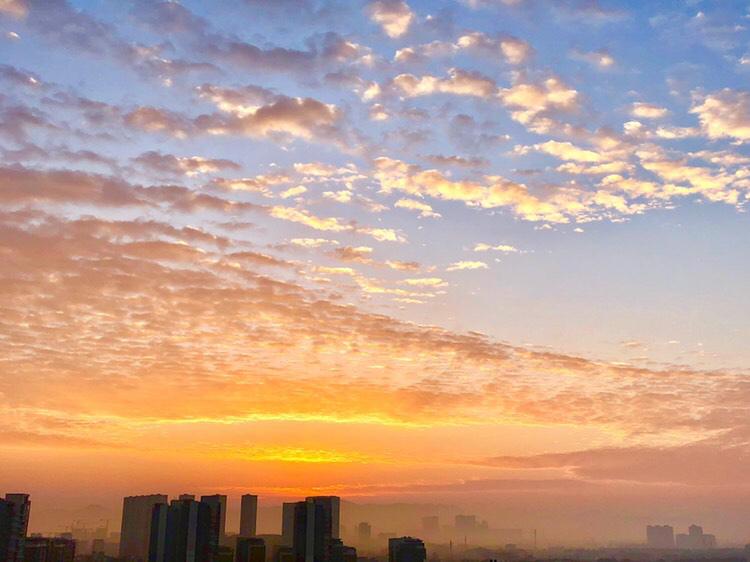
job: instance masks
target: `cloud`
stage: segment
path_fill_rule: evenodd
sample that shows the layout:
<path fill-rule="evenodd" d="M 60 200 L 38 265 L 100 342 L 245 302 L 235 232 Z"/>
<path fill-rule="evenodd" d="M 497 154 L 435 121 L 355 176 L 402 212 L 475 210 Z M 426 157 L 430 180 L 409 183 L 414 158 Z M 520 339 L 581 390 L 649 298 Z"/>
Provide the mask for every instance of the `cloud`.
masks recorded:
<path fill-rule="evenodd" d="M 300 185 L 286 190 L 280 193 L 279 195 L 282 199 L 286 199 L 291 197 L 295 197 L 302 194 L 307 192 L 307 188 Z"/>
<path fill-rule="evenodd" d="M 582 210 L 579 196 L 565 191 L 544 201 L 531 194 L 527 187 L 498 176 L 489 176 L 485 178 L 487 184 L 468 180 L 454 181 L 436 170 L 423 170 L 416 166 L 410 166 L 398 160 L 382 157 L 375 160 L 375 177 L 385 192 L 396 190 L 416 196 L 428 195 L 439 199 L 463 201 L 465 204 L 485 208 L 509 207 L 519 216 L 532 221 L 543 220 L 554 222 L 568 222 L 567 213 L 574 214 Z"/>
<path fill-rule="evenodd" d="M 339 232 L 350 229 L 350 225 L 344 224 L 338 219 L 333 217 L 321 218 L 312 215 L 306 210 L 280 206 L 276 206 L 270 209 L 270 215 L 277 218 L 303 224 L 316 230 Z"/>
<path fill-rule="evenodd" d="M 411 9 L 406 2 L 399 0 L 376 0 L 367 6 L 372 21 L 380 25 L 383 30 L 389 37 L 394 38 L 400 37 L 406 33 L 411 25 L 417 20 L 416 15 Z"/>
<path fill-rule="evenodd" d="M 27 14 L 28 10 L 27 2 L 24 0 L 0 0 L 0 13 L 8 14 L 12 16 L 21 17 L 25 16 Z"/>
<path fill-rule="evenodd" d="M 489 164 L 488 160 L 481 158 L 466 158 L 453 155 L 449 156 L 439 155 L 426 155 L 424 158 L 431 163 L 440 166 L 454 166 L 470 168 L 477 168 L 486 166 Z"/>
<path fill-rule="evenodd" d="M 353 164 L 348 166 L 349 167 L 338 168 L 326 163 L 318 162 L 309 162 L 307 163 L 295 163 L 293 166 L 295 172 L 307 176 L 322 177 L 326 177 L 343 174 L 349 174 L 356 173 L 356 168 Z"/>
<path fill-rule="evenodd" d="M 340 203 L 350 203 L 353 197 L 353 193 L 348 190 L 341 190 L 336 192 L 330 191 L 325 191 L 322 195 L 327 198 L 331 199 Z"/>
<path fill-rule="evenodd" d="M 750 140 L 750 93 L 744 92 L 738 92 L 727 88 L 721 91 L 702 96 L 696 95 L 694 104 L 690 112 L 698 115 L 703 131 L 709 138 L 714 139 L 730 137 L 743 141 Z"/>
<path fill-rule="evenodd" d="M 575 49 L 571 53 L 571 58 L 585 62 L 601 70 L 606 70 L 612 68 L 616 62 L 613 56 L 605 49 L 601 49 L 587 52 Z"/>
<path fill-rule="evenodd" d="M 218 102 L 218 106 L 224 113 L 207 114 L 191 117 L 173 111 L 147 106 L 142 106 L 124 115 L 124 122 L 131 127 L 151 132 L 163 133 L 179 138 L 184 138 L 198 134 L 223 135 L 234 134 L 262 138 L 284 136 L 309 140 L 316 138 L 335 139 L 341 132 L 336 128 L 341 115 L 336 106 L 310 98 L 290 97 L 282 95 L 274 95 L 268 98 L 268 103 L 256 105 L 239 105 L 229 102 L 226 95 L 220 97 L 214 92 L 210 98 Z"/>
<path fill-rule="evenodd" d="M 505 58 L 507 62 L 517 65 L 527 62 L 533 56 L 534 52 L 533 48 L 527 42 L 512 36 L 504 36 L 490 37 L 481 32 L 472 32 L 462 36 L 457 40 L 456 44 L 460 49 L 475 50 L 493 55 L 499 54 Z"/>
<path fill-rule="evenodd" d="M 485 269 L 488 267 L 486 263 L 479 261 L 459 261 L 447 267 L 445 271 L 470 270 L 481 269 Z"/>
<path fill-rule="evenodd" d="M 226 159 L 213 159 L 200 157 L 196 156 L 192 157 L 178 157 L 170 154 L 166 154 L 156 151 L 148 151 L 132 159 L 132 162 L 154 172 L 175 176 L 194 176 L 200 174 L 209 174 L 225 170 L 237 170 L 241 168 L 236 162 Z"/>
<path fill-rule="evenodd" d="M 417 200 L 402 198 L 397 201 L 394 205 L 395 207 L 418 211 L 420 217 L 432 217 L 439 218 L 441 214 L 434 212 L 431 206 L 423 202 Z"/>
<path fill-rule="evenodd" d="M 327 298 L 291 280 L 282 280 L 259 273 L 260 266 L 294 275 L 294 269 L 272 256 L 235 247 L 240 241 L 215 239 L 210 232 L 151 221 L 117 221 L 59 218 L 36 209 L 0 212 L 0 264 L 7 277 L 2 287 L 6 304 L 0 322 L 5 339 L 3 365 L 25 379 L 24 388 L 8 383 L 0 387 L 17 412 L 27 412 L 27 422 L 16 421 L 16 431 L 38 429 L 45 419 L 78 420 L 87 426 L 67 422 L 62 435 L 127 444 L 139 444 L 147 434 L 152 443 L 171 424 L 222 423 L 227 426 L 260 420 L 352 421 L 413 427 L 499 423 L 548 425 L 573 424 L 648 440 L 686 439 L 748 425 L 744 407 L 749 390 L 745 372 L 712 373 L 678 368 L 648 369 L 619 366 L 580 357 L 502 344 L 478 333 L 462 333 L 401 321 Z M 369 295 L 423 300 L 439 278 L 426 276 L 395 289 L 357 275 L 352 268 L 320 270 L 345 277 Z M 356 364 L 381 367 L 376 378 L 348 377 Z M 44 347 L 36 344 L 44 333 Z"/>
<path fill-rule="evenodd" d="M 430 278 L 408 278 L 401 281 L 402 283 L 415 286 L 432 287 L 443 287 L 449 285 L 440 278 Z"/>
<path fill-rule="evenodd" d="M 392 260 L 386 260 L 385 264 L 392 269 L 400 271 L 419 271 L 421 268 L 420 264 L 416 262 L 407 262 Z"/>
<path fill-rule="evenodd" d="M 497 457 L 478 462 L 498 467 L 531 469 L 554 468 L 568 469 L 573 476 L 589 481 L 614 481 L 687 486 L 733 486 L 741 482 L 746 471 L 750 469 L 750 452 L 743 446 L 722 443 L 722 439 L 708 439 L 695 443 L 670 447 L 637 447 L 603 448 L 563 453 L 536 455 L 525 457 Z"/>
<path fill-rule="evenodd" d="M 5 204 L 29 204 L 39 202 L 92 204 L 116 207 L 131 205 L 149 205 L 150 201 L 127 182 L 99 175 L 64 170 L 52 171 L 38 171 L 18 166 L 0 168 L 0 200 Z"/>
<path fill-rule="evenodd" d="M 480 252 L 492 250 L 493 251 L 498 251 L 504 253 L 525 253 L 514 246 L 504 244 L 496 245 L 495 246 L 483 243 L 477 243 L 474 248 L 474 252 Z"/>
<path fill-rule="evenodd" d="M 510 88 L 500 90 L 498 94 L 505 104 L 515 109 L 511 112 L 512 118 L 525 125 L 533 125 L 538 118 L 561 112 L 569 112 L 579 108 L 580 96 L 577 90 L 569 87 L 558 77 L 552 76 L 538 83 L 523 81 L 519 81 Z"/>
<path fill-rule="evenodd" d="M 529 43 L 513 36 L 505 35 L 489 36 L 481 32 L 470 32 L 461 36 L 454 42 L 436 40 L 432 42 L 403 48 L 398 50 L 394 56 L 394 61 L 401 63 L 423 63 L 432 58 L 450 56 L 465 52 L 473 52 L 493 57 L 501 56 L 510 64 L 519 65 L 528 61 L 535 52 Z"/>
<path fill-rule="evenodd" d="M 331 133 L 340 116 L 337 108 L 331 104 L 326 104 L 311 98 L 292 98 L 285 96 L 277 96 L 273 102 L 243 116 L 236 115 L 229 119 L 207 119 L 203 126 L 208 133 L 215 134 L 240 133 L 252 136 L 266 136 L 274 134 L 285 134 L 309 140 L 316 136 L 327 136 Z M 201 124 L 200 117 L 196 123 Z"/>
<path fill-rule="evenodd" d="M 334 258 L 342 261 L 369 264 L 373 263 L 372 254 L 373 248 L 364 246 L 356 247 L 344 246 L 335 248 L 329 251 L 328 255 Z"/>
<path fill-rule="evenodd" d="M 401 233 L 393 229 L 381 228 L 359 227 L 358 226 L 357 231 L 370 236 L 379 241 L 399 242 L 401 243 L 406 242 L 406 237 Z"/>
<path fill-rule="evenodd" d="M 657 119 L 665 116 L 670 112 L 667 109 L 656 105 L 644 102 L 635 102 L 630 109 L 630 113 L 633 117 L 652 119 Z"/>
<path fill-rule="evenodd" d="M 318 247 L 329 244 L 333 245 L 337 245 L 340 243 L 338 241 L 320 238 L 294 238 L 290 240 L 293 244 L 309 248 L 313 248 Z"/>
<path fill-rule="evenodd" d="M 562 160 L 571 160 L 579 162 L 598 162 L 603 159 L 598 153 L 588 150 L 582 149 L 569 142 L 548 141 L 543 143 L 535 145 L 535 149 L 545 152 Z"/>
<path fill-rule="evenodd" d="M 493 80 L 477 72 L 451 68 L 447 78 L 438 78 L 431 75 L 424 75 L 420 77 L 409 74 L 400 74 L 393 79 L 392 83 L 397 92 L 408 97 L 414 97 L 442 93 L 464 96 L 471 96 L 489 99 L 497 93 L 497 85 Z"/>

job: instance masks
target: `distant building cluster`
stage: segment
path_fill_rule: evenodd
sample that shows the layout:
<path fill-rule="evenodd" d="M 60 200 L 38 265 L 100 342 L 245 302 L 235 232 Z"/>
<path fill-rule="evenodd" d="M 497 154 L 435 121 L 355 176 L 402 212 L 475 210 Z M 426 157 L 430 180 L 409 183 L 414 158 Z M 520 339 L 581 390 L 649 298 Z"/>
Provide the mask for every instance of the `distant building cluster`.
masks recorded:
<path fill-rule="evenodd" d="M 647 532 L 647 545 L 652 548 L 663 549 L 679 549 L 690 550 L 709 549 L 717 547 L 716 537 L 712 534 L 704 534 L 702 527 L 693 524 L 689 528 L 687 534 L 679 534 L 675 535 L 673 527 L 669 525 L 648 525 L 646 530 Z"/>
<path fill-rule="evenodd" d="M 245 495 L 241 497 L 240 532 L 236 537 L 228 537 L 225 528 L 227 497 L 223 495 L 203 496 L 198 501 L 192 495 L 183 495 L 169 502 L 166 495 L 148 495 L 125 497 L 123 504 L 123 514 L 119 555 L 121 560 L 135 562 L 357 562 L 357 552 L 355 548 L 345 545 L 340 537 L 340 498 L 333 496 L 308 497 L 304 501 L 283 503 L 281 535 L 257 535 L 257 495 Z M 404 538 L 405 544 L 393 543 L 393 562 L 425 562 L 425 544 L 417 539 Z M 369 525 L 360 524 L 360 533 L 370 535 Z"/>
<path fill-rule="evenodd" d="M 108 523 L 89 529 L 83 521 L 76 521 L 66 532 L 50 537 L 28 533 L 31 504 L 28 494 L 7 494 L 0 502 L 0 562 L 219 562 L 383 562 L 387 543 L 387 562 L 428 562 L 427 549 L 423 539 L 382 531 L 374 537 L 372 524 L 363 520 L 347 530 L 341 526 L 341 499 L 335 496 L 312 496 L 299 501 L 281 504 L 281 534 L 258 534 L 258 496 L 248 494 L 241 496 L 239 534 L 226 533 L 227 496 L 222 494 L 196 496 L 185 493 L 170 501 L 167 495 L 156 494 L 124 497 L 120 533 L 112 533 L 113 542 L 106 542 Z M 454 520 L 442 526 L 438 515 L 422 517 L 422 534 L 430 542 L 431 561 L 448 560 L 452 561 L 495 560 L 498 555 L 506 562 L 534 560 L 529 551 L 520 550 L 515 542 L 508 542 L 499 550 L 467 546 L 468 537 L 477 538 L 490 531 L 489 525 L 472 515 L 456 515 Z M 736 556 L 736 552 L 726 549 L 712 553 L 694 553 L 717 548 L 716 536 L 704 532 L 701 526 L 691 525 L 685 534 L 675 534 L 672 525 L 649 525 L 645 528 L 648 549 L 682 551 L 670 553 L 649 552 L 644 561 L 656 558 L 714 560 L 722 552 L 723 562 L 750 562 L 750 544 L 737 560 L 726 555 Z M 615 560 L 620 552 L 624 558 L 638 559 L 640 545 L 627 550 L 562 550 L 548 547 L 549 560 L 592 560 L 604 554 Z M 495 538 L 520 538 L 522 531 L 513 529 L 496 529 L 491 531 Z M 341 531 L 368 554 L 358 557 L 357 549 L 343 543 Z M 454 553 L 454 541 L 461 538 L 460 549 Z M 536 550 L 536 533 L 534 529 L 533 546 Z M 86 554 L 75 551 L 81 546 Z"/>
<path fill-rule="evenodd" d="M 31 506 L 31 502 L 28 494 L 6 494 L 4 499 L 0 499 L 0 562 L 73 562 L 75 558 L 75 541 L 68 537 L 47 538 L 34 535 L 27 537 Z"/>

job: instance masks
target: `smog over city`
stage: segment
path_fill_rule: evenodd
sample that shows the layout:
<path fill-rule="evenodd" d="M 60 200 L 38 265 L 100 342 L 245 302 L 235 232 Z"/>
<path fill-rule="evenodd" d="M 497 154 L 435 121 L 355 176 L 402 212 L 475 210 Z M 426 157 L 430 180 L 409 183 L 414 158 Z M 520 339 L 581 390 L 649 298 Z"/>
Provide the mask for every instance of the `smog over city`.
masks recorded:
<path fill-rule="evenodd" d="M 750 0 L 0 0 L 0 562 L 341 562 L 750 561 Z"/>

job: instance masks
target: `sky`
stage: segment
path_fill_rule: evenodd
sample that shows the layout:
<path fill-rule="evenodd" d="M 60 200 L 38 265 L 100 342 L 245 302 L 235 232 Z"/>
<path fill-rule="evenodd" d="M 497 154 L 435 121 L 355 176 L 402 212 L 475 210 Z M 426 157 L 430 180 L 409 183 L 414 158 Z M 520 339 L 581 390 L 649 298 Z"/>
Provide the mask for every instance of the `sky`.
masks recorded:
<path fill-rule="evenodd" d="M 33 514 L 97 504 L 118 509 L 123 495 L 143 493 L 259 493 L 265 506 L 319 492 L 361 503 L 441 504 L 486 515 L 491 526 L 537 527 L 558 543 L 642 540 L 646 523 L 701 524 L 724 544 L 750 542 L 750 380 L 747 320 L 750 315 L 750 229 L 746 213 L 750 199 L 750 3 L 745 0 L 596 1 L 592 0 L 229 0 L 222 2 L 135 0 L 0 0 L 0 458 L 0 490 L 32 493 L 32 530 L 50 530 Z"/>

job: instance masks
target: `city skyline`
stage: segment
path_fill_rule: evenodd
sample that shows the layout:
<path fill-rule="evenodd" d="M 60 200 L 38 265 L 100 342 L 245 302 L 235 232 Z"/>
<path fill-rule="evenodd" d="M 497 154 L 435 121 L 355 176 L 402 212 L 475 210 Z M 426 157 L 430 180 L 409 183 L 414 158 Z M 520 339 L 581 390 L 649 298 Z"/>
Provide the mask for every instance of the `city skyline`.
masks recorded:
<path fill-rule="evenodd" d="M 0 0 L 0 459 L 0 484 L 34 497 L 31 531 L 70 524 L 67 514 L 88 509 L 114 521 L 126 496 L 157 492 L 211 505 L 220 527 L 239 525 L 239 496 L 258 495 L 259 517 L 246 528 L 264 529 L 264 511 L 311 496 L 334 496 L 399 519 L 399 506 L 441 506 L 441 517 L 464 513 L 498 528 L 546 529 L 549 539 L 589 544 L 594 536 L 627 542 L 643 538 L 646 525 L 703 526 L 723 545 L 750 542 L 750 347 L 748 341 L 750 258 L 750 5 L 744 0 L 558 0 L 226 0 Z M 414 522 L 432 514 L 414 507 Z"/>
<path fill-rule="evenodd" d="M 197 562 L 233 561 L 238 562 L 354 562 L 361 558 L 373 562 L 387 557 L 390 562 L 422 562 L 427 558 L 425 547 L 431 549 L 430 560 L 453 559 L 454 553 L 466 561 L 494 555 L 511 560 L 545 557 L 550 560 L 558 558 L 589 560 L 606 553 L 610 557 L 645 560 L 699 557 L 705 560 L 727 560 L 750 553 L 750 545 L 719 544 L 714 534 L 705 533 L 702 526 L 691 524 L 687 533 L 675 534 L 673 525 L 646 525 L 645 542 L 580 545 L 540 544 L 537 529 L 498 529 L 472 515 L 459 512 L 446 521 L 436 514 L 423 517 L 418 530 L 413 520 L 405 529 L 388 521 L 391 530 L 373 534 L 373 525 L 361 520 L 347 529 L 340 520 L 360 520 L 363 514 L 341 513 L 341 498 L 334 496 L 315 496 L 285 505 L 277 512 L 274 532 L 250 532 L 244 521 L 249 518 L 257 521 L 257 496 L 242 495 L 241 500 L 241 517 L 236 530 L 223 528 L 229 502 L 225 495 L 207 495 L 198 500 L 191 494 L 182 494 L 170 501 L 167 495 L 125 496 L 120 531 L 108 534 L 109 521 L 103 528 L 87 529 L 83 520 L 69 531 L 53 533 L 27 533 L 31 502 L 28 494 L 8 494 L 0 501 L 0 559 L 6 562 L 50 560 L 60 562 L 72 562 L 75 552 L 89 562 L 105 562 L 110 559 L 126 562 L 178 562 L 186 560 Z M 287 505 L 291 516 L 287 521 Z"/>

